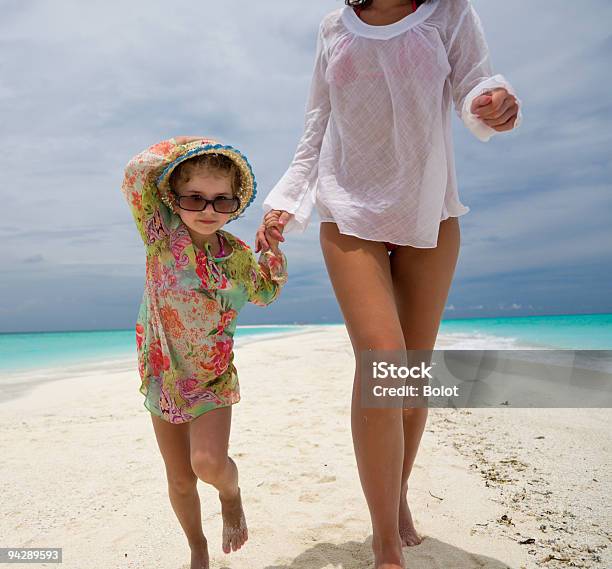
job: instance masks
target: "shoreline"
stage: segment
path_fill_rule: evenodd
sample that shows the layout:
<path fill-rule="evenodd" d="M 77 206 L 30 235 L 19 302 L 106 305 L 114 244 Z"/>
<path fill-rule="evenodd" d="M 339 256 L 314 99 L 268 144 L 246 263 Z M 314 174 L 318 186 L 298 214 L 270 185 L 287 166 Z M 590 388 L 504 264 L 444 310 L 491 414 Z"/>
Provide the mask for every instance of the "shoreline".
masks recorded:
<path fill-rule="evenodd" d="M 134 345 L 134 357 L 124 357 L 108 359 L 86 359 L 62 366 L 37 367 L 21 371 L 6 371 L 0 383 L 0 404 L 15 398 L 23 397 L 38 386 L 71 378 L 85 376 L 91 373 L 99 372 L 102 367 L 105 372 L 112 373 L 137 371 L 137 361 L 136 346 Z M 258 342 L 263 340 L 294 336 L 313 332 L 316 326 L 307 325 L 309 329 L 280 332 L 276 334 L 260 334 L 250 335 L 240 338 L 236 338 L 236 350 L 240 346 Z"/>
<path fill-rule="evenodd" d="M 103 370 L 108 373 L 137 371 L 136 349 L 134 344 L 134 353 L 132 357 L 98 358 L 88 358 L 60 366 L 56 365 L 36 367 L 17 371 L 7 370 L 0 381 L 0 403 L 24 396 L 32 389 L 45 384 L 75 377 L 82 377 Z M 440 333 L 434 349 L 503 349 L 526 350 L 557 349 L 552 347 L 544 348 L 532 345 L 522 344 L 515 338 L 482 334 L 472 334 L 460 332 Z M 247 325 L 239 328 L 261 328 L 296 327 L 295 331 L 284 331 L 276 333 L 257 334 L 235 337 L 235 349 L 266 340 L 270 341 L 333 329 L 345 330 L 345 324 L 263 325 Z M 495 347 L 487 348 L 480 346 L 480 342 L 487 344 L 495 343 Z"/>

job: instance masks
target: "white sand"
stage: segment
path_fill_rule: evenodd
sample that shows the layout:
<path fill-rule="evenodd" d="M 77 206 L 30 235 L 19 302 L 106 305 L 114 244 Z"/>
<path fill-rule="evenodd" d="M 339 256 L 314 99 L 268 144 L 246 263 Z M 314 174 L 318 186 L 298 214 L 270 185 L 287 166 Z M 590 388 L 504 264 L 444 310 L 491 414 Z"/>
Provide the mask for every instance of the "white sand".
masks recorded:
<path fill-rule="evenodd" d="M 411 481 L 411 505 L 419 530 L 428 536 L 420 546 L 404 549 L 409 569 L 612 567 L 609 498 L 612 488 L 610 477 L 611 410 L 554 410 L 479 409 L 475 410 L 432 410 Z M 0 547 L 63 547 L 63 568 L 124 568 L 187 569 L 190 551 L 168 500 L 164 467 L 139 387 L 135 362 L 77 369 L 65 379 L 41 383 L 24 393 L 13 386 L 14 397 L 0 404 L 2 451 Z M 238 464 L 250 539 L 240 551 L 226 556 L 220 549 L 221 521 L 215 490 L 199 482 L 204 529 L 211 547 L 212 569 L 371 569 L 369 517 L 355 467 L 349 419 L 354 356 L 344 327 L 323 327 L 295 335 L 244 344 L 235 352 L 243 400 L 235 406 L 230 452 Z M 535 544 L 518 544 L 526 538 L 535 538 Z M 437 347 L 447 347 L 442 337 Z"/>

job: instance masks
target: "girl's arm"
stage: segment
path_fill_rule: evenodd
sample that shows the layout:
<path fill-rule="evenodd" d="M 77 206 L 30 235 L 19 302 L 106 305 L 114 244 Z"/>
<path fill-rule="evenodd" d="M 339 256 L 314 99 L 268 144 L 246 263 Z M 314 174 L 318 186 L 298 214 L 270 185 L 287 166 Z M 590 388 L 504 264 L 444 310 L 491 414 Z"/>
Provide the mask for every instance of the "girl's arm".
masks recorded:
<path fill-rule="evenodd" d="M 513 97 L 518 105 L 518 113 L 514 125 L 515 129 L 522 123 L 521 103 L 509 82 L 501 74 L 494 75 L 492 69 L 488 47 L 480 19 L 470 0 L 465 0 L 455 5 L 463 7 L 459 17 L 455 19 L 456 25 L 449 30 L 449 38 L 447 48 L 448 59 L 451 66 L 450 82 L 456 111 L 470 131 L 484 143 L 499 131 L 485 123 L 479 116 L 473 113 L 472 107 L 475 99 L 484 93 L 491 92 L 499 88 L 505 89 L 509 93 L 508 97 Z M 500 98 L 496 95 L 496 101 Z"/>
<path fill-rule="evenodd" d="M 330 110 L 329 90 L 325 77 L 325 71 L 327 67 L 327 55 L 322 22 L 319 28 L 317 43 L 315 64 L 306 108 L 304 132 L 289 168 L 266 197 L 262 206 L 265 213 L 271 210 L 282 210 L 294 214 L 285 227 L 285 231 L 297 230 L 303 232 L 307 227 L 315 203 L 314 186 L 318 172 L 318 164 L 320 149 L 329 118 Z"/>
<path fill-rule="evenodd" d="M 258 261 L 252 253 L 253 265 L 251 272 L 251 276 L 254 286 L 253 291 L 250 295 L 249 301 L 260 306 L 266 306 L 273 302 L 279 295 L 282 288 L 286 283 L 288 279 L 286 255 L 276 247 L 260 253 Z"/>
<path fill-rule="evenodd" d="M 149 245 L 165 236 L 164 223 L 169 213 L 159 194 L 155 181 L 167 165 L 180 155 L 180 147 L 175 139 L 170 139 L 158 143 L 141 152 L 129 161 L 126 167 L 121 190 L 127 201 L 137 226 L 145 245 Z"/>

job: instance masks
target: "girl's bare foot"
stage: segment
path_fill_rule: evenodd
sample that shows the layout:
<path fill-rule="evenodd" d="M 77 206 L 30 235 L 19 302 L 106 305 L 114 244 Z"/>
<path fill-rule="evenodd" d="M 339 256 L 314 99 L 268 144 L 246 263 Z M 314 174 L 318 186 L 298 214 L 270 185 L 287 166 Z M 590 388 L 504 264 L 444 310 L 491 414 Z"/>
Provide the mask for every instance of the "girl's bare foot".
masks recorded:
<path fill-rule="evenodd" d="M 190 569 L 209 569 L 209 559 L 207 543 L 205 538 L 204 541 L 197 545 L 191 546 L 191 560 Z"/>
<path fill-rule="evenodd" d="M 410 509 L 409 508 L 406 495 L 402 495 L 400 499 L 399 518 L 399 532 L 402 545 L 409 546 L 419 545 L 422 541 L 422 537 L 417 532 L 414 525 Z"/>
<path fill-rule="evenodd" d="M 240 488 L 238 488 L 238 492 L 236 496 L 229 498 L 223 498 L 219 495 L 221 506 L 223 523 L 222 540 L 222 549 L 226 554 L 239 549 L 248 540 L 248 532 L 241 499 Z"/>

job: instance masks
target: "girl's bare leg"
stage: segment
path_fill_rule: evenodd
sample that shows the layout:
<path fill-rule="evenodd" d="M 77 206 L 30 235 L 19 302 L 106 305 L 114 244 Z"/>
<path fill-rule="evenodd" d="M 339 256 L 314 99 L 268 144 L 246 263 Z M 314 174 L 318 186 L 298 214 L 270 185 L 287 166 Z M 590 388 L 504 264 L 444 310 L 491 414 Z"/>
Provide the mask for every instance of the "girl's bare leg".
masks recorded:
<path fill-rule="evenodd" d="M 198 417 L 189 423 L 190 429 L 191 466 L 199 479 L 214 486 L 218 490 L 223 521 L 222 549 L 226 553 L 237 550 L 248 540 L 248 532 L 238 484 L 238 471 L 235 463 L 228 455 L 228 450 L 232 408 L 228 406 L 210 411 Z"/>
<path fill-rule="evenodd" d="M 458 217 L 451 217 L 441 222 L 437 247 L 430 249 L 422 249 L 410 247 L 400 247 L 390 254 L 392 276 L 396 302 L 406 348 L 410 350 L 433 350 L 458 258 L 460 245 L 460 230 Z M 416 531 L 407 501 L 408 481 L 418 449 L 427 418 L 427 408 L 416 408 L 403 410 L 404 446 L 404 456 L 401 480 L 401 494 L 399 514 L 399 528 L 403 545 L 415 545 L 421 542 L 421 538 Z"/>
<path fill-rule="evenodd" d="M 371 516 L 373 531 L 373 547 L 376 569 L 400 569 L 404 567 L 398 522 L 402 466 L 404 452 L 402 416 L 402 408 L 371 409 L 361 406 L 361 380 L 359 366 L 359 355 L 362 350 L 404 350 L 404 341 L 395 303 L 389 257 L 383 244 L 340 234 L 335 223 L 323 222 L 320 227 L 320 239 L 326 266 L 350 336 L 356 359 L 351 414 L 353 440 L 359 475 Z"/>
<path fill-rule="evenodd" d="M 191 552 L 191 569 L 209 569 L 209 559 L 207 541 L 202 531 L 200 501 L 197 489 L 197 477 L 191 468 L 189 429 L 188 424 L 171 424 L 151 413 L 155 435 L 165 464 L 170 502 L 187 538 Z"/>

